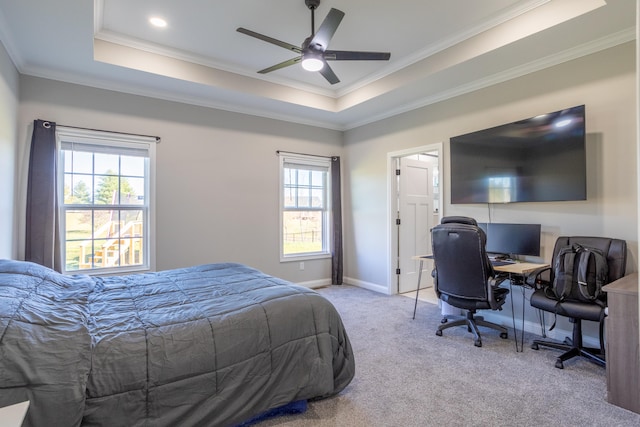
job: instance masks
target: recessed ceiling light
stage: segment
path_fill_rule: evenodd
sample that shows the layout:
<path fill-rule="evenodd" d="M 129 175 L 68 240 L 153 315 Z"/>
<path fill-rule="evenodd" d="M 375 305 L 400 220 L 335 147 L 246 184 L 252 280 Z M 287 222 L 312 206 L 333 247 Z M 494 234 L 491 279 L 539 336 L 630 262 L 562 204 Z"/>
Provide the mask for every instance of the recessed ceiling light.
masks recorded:
<path fill-rule="evenodd" d="M 154 26 L 159 28 L 163 28 L 167 26 L 167 22 L 163 18 L 157 17 L 151 17 L 149 20 L 150 23 Z"/>

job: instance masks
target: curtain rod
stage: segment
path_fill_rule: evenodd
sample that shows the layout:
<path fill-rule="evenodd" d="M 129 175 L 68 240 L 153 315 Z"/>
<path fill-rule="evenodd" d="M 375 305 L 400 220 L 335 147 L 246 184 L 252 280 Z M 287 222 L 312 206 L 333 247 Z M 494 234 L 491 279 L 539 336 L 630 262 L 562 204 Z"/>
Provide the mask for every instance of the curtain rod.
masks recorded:
<path fill-rule="evenodd" d="M 136 134 L 125 132 L 121 132 L 89 128 L 74 126 L 64 125 L 60 124 L 56 124 L 56 126 L 64 127 L 74 129 L 93 131 L 118 134 L 124 135 L 128 135 L 144 137 L 155 138 L 156 142 L 161 142 L 161 138 L 159 136 L 142 134 Z M 46 128 L 46 124 L 50 121 L 43 121 Z"/>
<path fill-rule="evenodd" d="M 313 157 L 324 158 L 328 158 L 334 160 L 340 157 L 338 156 L 331 156 L 317 155 L 304 153 L 287 151 L 280 150 L 276 150 L 276 154 L 278 155 L 282 153 L 285 154 L 290 154 L 308 156 Z"/>

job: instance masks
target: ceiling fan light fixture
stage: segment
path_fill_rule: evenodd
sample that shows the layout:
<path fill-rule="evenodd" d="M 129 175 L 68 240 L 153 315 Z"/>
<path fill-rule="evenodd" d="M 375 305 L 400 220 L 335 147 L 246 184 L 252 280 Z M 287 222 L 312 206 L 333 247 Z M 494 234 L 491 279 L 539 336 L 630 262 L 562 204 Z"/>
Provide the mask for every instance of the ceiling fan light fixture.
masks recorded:
<path fill-rule="evenodd" d="M 308 71 L 317 71 L 321 70 L 324 66 L 324 62 L 320 53 L 309 52 L 303 54 L 303 58 L 301 64 L 304 69 Z"/>

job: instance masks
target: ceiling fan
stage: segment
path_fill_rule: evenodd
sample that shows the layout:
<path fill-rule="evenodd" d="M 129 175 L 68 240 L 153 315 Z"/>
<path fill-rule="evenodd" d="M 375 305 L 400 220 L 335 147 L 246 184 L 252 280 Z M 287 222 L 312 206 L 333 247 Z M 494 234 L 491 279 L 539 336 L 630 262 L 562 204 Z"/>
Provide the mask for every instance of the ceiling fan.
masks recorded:
<path fill-rule="evenodd" d="M 335 84 L 340 81 L 327 62 L 328 61 L 359 60 L 389 60 L 390 52 L 341 51 L 326 49 L 345 13 L 332 7 L 315 34 L 314 10 L 320 5 L 320 0 L 305 0 L 305 4 L 311 11 L 311 36 L 305 39 L 300 47 L 263 35 L 241 27 L 237 28 L 238 32 L 251 36 L 294 52 L 301 55 L 257 72 L 264 74 L 299 63 L 301 63 L 303 68 L 309 71 L 318 71 L 330 84 Z"/>

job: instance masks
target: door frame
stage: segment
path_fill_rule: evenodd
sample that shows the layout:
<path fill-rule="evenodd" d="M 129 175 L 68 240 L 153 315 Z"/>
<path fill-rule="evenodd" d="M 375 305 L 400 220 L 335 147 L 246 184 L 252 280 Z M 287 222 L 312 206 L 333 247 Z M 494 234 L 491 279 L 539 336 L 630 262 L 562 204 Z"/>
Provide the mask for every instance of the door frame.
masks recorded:
<path fill-rule="evenodd" d="M 438 151 L 439 191 L 440 196 L 439 203 L 439 214 L 440 220 L 443 216 L 444 207 L 443 198 L 443 158 L 444 154 L 442 142 L 387 153 L 387 244 L 387 253 L 388 279 L 387 294 L 392 295 L 397 294 L 397 284 L 396 265 L 398 249 L 398 235 L 397 226 L 395 221 L 397 214 L 397 199 L 399 195 L 397 190 L 396 181 L 396 160 L 399 158 L 422 153 L 429 151 Z"/>

